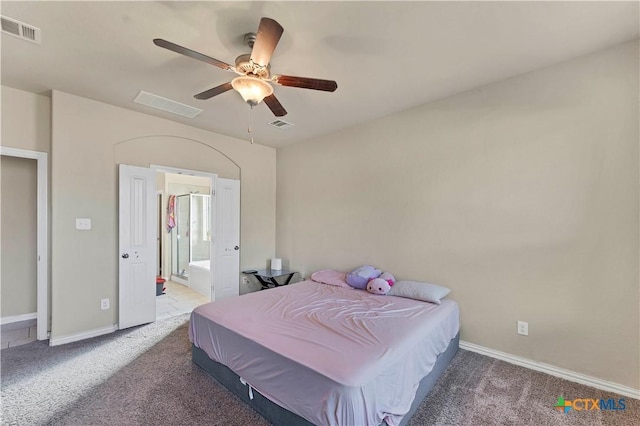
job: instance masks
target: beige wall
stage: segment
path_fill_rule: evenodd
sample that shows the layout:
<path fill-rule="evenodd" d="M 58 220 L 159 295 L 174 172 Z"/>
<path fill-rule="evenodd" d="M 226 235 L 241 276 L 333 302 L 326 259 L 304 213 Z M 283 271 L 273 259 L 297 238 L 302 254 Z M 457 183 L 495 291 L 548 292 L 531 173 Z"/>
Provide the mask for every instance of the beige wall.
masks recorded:
<path fill-rule="evenodd" d="M 639 389 L 639 216 L 638 43 L 631 43 L 465 93 L 307 142 L 277 150 L 277 255 L 290 263 L 290 268 L 308 273 L 321 268 L 349 269 L 370 263 L 395 274 L 398 278 L 428 281 L 448 286 L 461 309 L 463 340 Z M 516 320 L 529 322 L 529 337 L 516 335 Z"/>
<path fill-rule="evenodd" d="M 0 287 L 1 303 L 0 310 L 2 317 L 35 313 L 37 309 L 37 169 L 37 160 L 2 156 L 0 162 L 0 175 L 1 186 L 0 190 L 1 244 L 1 268 Z"/>
<path fill-rule="evenodd" d="M 49 153 L 51 144 L 51 99 L 46 96 L 39 95 L 4 86 L 0 87 L 1 108 L 1 146 Z"/>
<path fill-rule="evenodd" d="M 228 167 L 233 163 L 240 169 L 241 191 L 241 268 L 256 267 L 275 254 L 275 150 L 169 121 L 60 92 L 54 90 L 52 98 L 52 266 L 52 337 L 56 338 L 110 326 L 117 322 L 117 190 L 117 162 L 145 166 L 152 164 L 216 173 L 220 167 Z M 89 231 L 77 231 L 74 226 L 76 217 L 91 217 L 93 229 Z M 101 298 L 110 298 L 113 309 L 102 311 L 99 303 Z"/>

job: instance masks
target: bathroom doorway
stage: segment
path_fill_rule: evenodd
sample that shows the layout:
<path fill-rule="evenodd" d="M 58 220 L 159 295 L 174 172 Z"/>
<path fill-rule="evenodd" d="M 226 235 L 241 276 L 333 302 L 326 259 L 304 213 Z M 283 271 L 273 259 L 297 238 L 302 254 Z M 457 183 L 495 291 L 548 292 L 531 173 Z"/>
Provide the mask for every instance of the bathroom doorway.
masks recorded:
<path fill-rule="evenodd" d="M 162 221 L 166 221 L 168 192 L 164 188 L 164 180 L 158 185 L 157 181 L 163 179 L 165 173 L 209 178 L 214 177 L 215 184 L 210 187 L 219 194 L 212 196 L 212 209 L 214 218 L 230 216 L 234 216 L 232 226 L 228 226 L 226 222 L 217 223 L 212 221 L 212 233 L 209 280 L 215 299 L 233 295 L 227 289 L 234 288 L 236 296 L 239 292 L 240 270 L 239 260 L 240 248 L 240 205 L 239 201 L 241 172 L 239 165 L 225 153 L 207 143 L 190 138 L 161 135 L 134 138 L 117 143 L 114 149 L 114 159 L 116 164 L 146 168 L 153 172 L 149 177 L 155 196 L 160 189 L 163 193 L 161 203 L 162 209 Z M 159 286 L 161 295 L 166 285 L 157 285 L 158 279 L 170 281 L 171 273 L 170 235 L 165 222 L 161 228 L 162 274 L 157 277 L 156 260 L 150 265 L 151 278 L 137 283 L 142 292 L 149 291 L 152 296 L 150 301 L 155 302 L 160 297 L 156 295 Z M 151 209 L 147 209 L 145 219 L 153 224 L 152 234 L 146 238 L 154 249 L 156 244 L 156 222 L 160 213 L 154 204 Z M 227 181 L 233 181 L 237 187 L 231 192 L 238 197 L 227 197 Z M 224 228 L 233 229 L 232 235 L 226 239 Z M 227 199 L 233 200 L 233 208 L 225 209 Z M 181 284 L 179 290 L 190 289 L 187 285 Z M 235 257 L 235 263 L 228 260 Z M 119 279 L 119 289 L 123 281 Z M 218 290 L 219 284 L 225 287 Z M 227 215 L 225 210 L 229 210 L 231 214 Z M 152 250 L 155 258 L 156 250 Z M 144 284 L 152 279 L 152 283 Z M 216 231 L 223 228 L 223 232 Z"/>
<path fill-rule="evenodd" d="M 188 194 L 174 195 L 170 200 L 174 205 L 174 221 L 175 225 L 171 230 L 171 250 L 172 256 L 171 275 L 177 279 L 188 281 L 190 273 L 189 268 L 193 265 L 198 265 L 204 268 L 210 259 L 210 244 L 211 238 L 210 223 L 211 219 L 210 210 L 210 194 L 201 194 L 197 190 Z"/>
<path fill-rule="evenodd" d="M 211 195 L 216 176 L 199 176 L 187 171 L 166 172 L 157 170 L 157 185 L 160 193 L 158 209 L 159 213 L 159 237 L 158 242 L 159 262 L 161 266 L 161 276 L 165 281 L 157 291 L 156 318 L 160 319 L 189 312 L 194 308 L 212 300 L 210 277 L 208 272 L 211 255 Z M 206 268 L 206 273 L 201 272 Z"/>

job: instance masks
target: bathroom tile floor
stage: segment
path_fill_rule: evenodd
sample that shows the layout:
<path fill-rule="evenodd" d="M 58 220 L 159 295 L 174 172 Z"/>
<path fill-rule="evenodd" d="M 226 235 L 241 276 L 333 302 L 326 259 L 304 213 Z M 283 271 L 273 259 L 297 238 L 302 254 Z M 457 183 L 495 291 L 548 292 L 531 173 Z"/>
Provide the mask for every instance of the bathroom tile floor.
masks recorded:
<path fill-rule="evenodd" d="M 165 286 L 166 290 L 164 295 L 156 296 L 156 319 L 158 320 L 191 312 L 195 307 L 210 302 L 209 298 L 199 293 L 184 285 L 171 281 L 166 281 Z"/>

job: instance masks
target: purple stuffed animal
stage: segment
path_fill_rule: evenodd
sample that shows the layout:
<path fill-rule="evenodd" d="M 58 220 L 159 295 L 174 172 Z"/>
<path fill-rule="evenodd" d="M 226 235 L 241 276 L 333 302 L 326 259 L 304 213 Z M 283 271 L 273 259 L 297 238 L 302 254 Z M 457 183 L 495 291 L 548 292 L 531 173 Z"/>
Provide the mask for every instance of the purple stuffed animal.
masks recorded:
<path fill-rule="evenodd" d="M 381 275 L 382 271 L 379 270 L 372 266 L 366 265 L 358 268 L 348 274 L 346 278 L 346 282 L 352 287 L 360 289 L 366 289 L 367 283 L 372 279 L 377 278 Z"/>

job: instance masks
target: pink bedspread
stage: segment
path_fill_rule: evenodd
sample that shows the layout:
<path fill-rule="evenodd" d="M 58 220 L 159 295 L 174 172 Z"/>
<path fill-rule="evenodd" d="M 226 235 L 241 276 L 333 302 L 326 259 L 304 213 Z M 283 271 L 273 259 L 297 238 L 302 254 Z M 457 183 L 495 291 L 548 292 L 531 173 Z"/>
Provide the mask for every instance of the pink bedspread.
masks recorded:
<path fill-rule="evenodd" d="M 438 355 L 444 351 L 459 329 L 458 305 L 447 298 L 439 305 L 397 297 L 373 295 L 361 290 L 343 288 L 307 281 L 301 283 L 249 294 L 200 306 L 191 314 L 190 339 L 214 360 L 226 365 L 271 400 L 316 424 L 379 424 L 383 419 L 392 425 L 397 424 L 409 409 L 421 378 L 430 372 Z M 244 339 L 232 337 L 234 333 L 256 343 L 251 345 L 249 354 L 242 346 Z"/>

